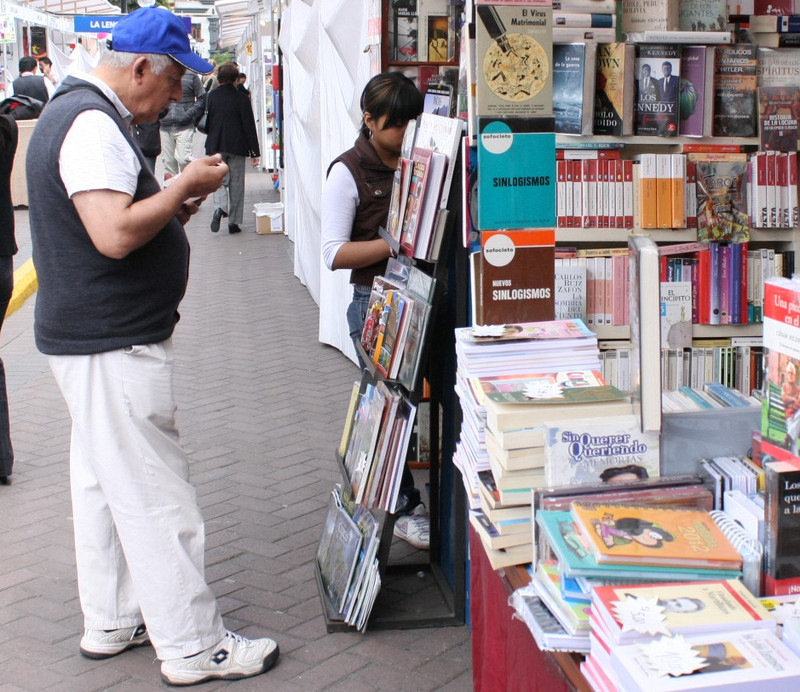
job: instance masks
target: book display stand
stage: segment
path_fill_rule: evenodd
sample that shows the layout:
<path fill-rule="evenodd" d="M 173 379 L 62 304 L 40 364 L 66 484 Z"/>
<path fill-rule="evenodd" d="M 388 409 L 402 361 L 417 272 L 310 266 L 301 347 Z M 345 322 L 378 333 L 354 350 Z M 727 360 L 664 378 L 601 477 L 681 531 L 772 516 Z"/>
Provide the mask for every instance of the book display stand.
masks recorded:
<path fill-rule="evenodd" d="M 368 514 L 367 522 L 377 539 L 370 561 L 377 562 L 378 590 L 358 629 L 399 629 L 461 625 L 465 618 L 466 552 L 465 502 L 458 482 L 454 482 L 452 461 L 458 404 L 454 395 L 455 369 L 454 316 L 448 305 L 448 285 L 456 270 L 445 261 L 433 262 L 416 259 L 382 228 L 381 233 L 398 255 L 398 260 L 390 260 L 385 279 L 390 287 L 393 279 L 411 295 L 415 272 L 421 284 L 432 287 L 425 297 L 430 307 L 419 340 L 408 340 L 399 348 L 413 350 L 419 366 L 404 372 L 405 350 L 398 374 L 391 377 L 391 364 L 359 346 L 359 357 L 368 365 L 353 396 L 342 445 L 334 457 L 341 474 L 342 504 L 354 509 L 351 516 L 363 527 L 356 516 Z M 430 459 L 423 490 L 419 471 L 415 478 L 430 518 L 430 552 L 418 551 L 393 535 L 397 516 L 392 513 L 417 405 L 422 397 L 423 381 L 427 381 L 430 415 L 418 421 L 419 435 L 429 438 Z M 315 569 L 327 632 L 350 631 L 356 625 L 331 587 L 330 565 L 325 563 L 325 542 L 339 538 L 325 527 Z M 460 212 L 460 176 L 454 175 L 451 187 L 440 197 L 448 200 L 446 207 L 438 208 L 433 226 L 439 237 L 436 256 L 449 259 Z M 359 406 L 375 392 L 394 402 L 394 420 L 391 413 L 363 425 L 368 418 Z M 374 436 L 372 464 L 355 450 L 360 417 L 362 427 Z M 453 170 L 460 170 L 456 156 L 449 162 Z M 394 485 L 386 479 L 395 468 Z M 382 322 L 381 339 L 389 338 Z M 408 279 L 408 286 L 402 284 L 403 275 Z"/>

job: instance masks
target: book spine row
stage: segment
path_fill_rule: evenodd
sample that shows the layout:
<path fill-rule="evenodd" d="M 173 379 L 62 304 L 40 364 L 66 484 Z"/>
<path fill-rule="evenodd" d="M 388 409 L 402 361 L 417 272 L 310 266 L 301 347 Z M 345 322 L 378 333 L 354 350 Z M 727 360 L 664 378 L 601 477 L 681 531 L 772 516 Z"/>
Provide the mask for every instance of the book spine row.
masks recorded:
<path fill-rule="evenodd" d="M 575 266 L 585 267 L 586 277 L 585 286 L 586 324 L 592 326 L 622 326 L 630 323 L 628 293 L 629 273 L 628 269 L 629 261 L 627 254 L 615 254 L 608 256 L 576 257 L 556 259 L 556 265 Z M 570 317 L 584 318 L 578 314 Z"/>
<path fill-rule="evenodd" d="M 556 219 L 558 228 L 593 228 L 634 229 L 634 161 L 611 158 L 557 159 Z"/>
<path fill-rule="evenodd" d="M 796 228 L 799 220 L 798 215 L 798 152 L 760 151 L 751 155 L 748 162 L 748 206 L 751 226 L 758 228 Z"/>
<path fill-rule="evenodd" d="M 762 351 L 761 347 L 745 346 L 720 346 L 716 347 L 694 347 L 687 349 L 662 349 L 662 391 L 680 390 L 682 386 L 701 390 L 710 383 L 716 383 L 747 396 L 761 383 L 763 376 L 761 372 L 760 360 Z M 729 402 L 722 402 L 723 406 L 733 404 Z"/>

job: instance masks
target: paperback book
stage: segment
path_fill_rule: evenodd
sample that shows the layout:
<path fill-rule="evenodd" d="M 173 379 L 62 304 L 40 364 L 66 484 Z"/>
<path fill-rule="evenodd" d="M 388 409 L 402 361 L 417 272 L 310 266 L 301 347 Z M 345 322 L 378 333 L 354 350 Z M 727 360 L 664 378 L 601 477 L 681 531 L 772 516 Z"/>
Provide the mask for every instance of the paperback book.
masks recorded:
<path fill-rule="evenodd" d="M 758 134 L 758 111 L 757 90 L 758 46 L 751 44 L 736 44 L 729 46 L 717 46 L 715 52 L 714 91 L 714 112 L 713 135 L 717 137 L 752 137 Z"/>
<path fill-rule="evenodd" d="M 556 179 L 555 136 L 552 118 L 489 118 L 479 117 L 478 122 L 478 226 L 479 230 L 553 228 L 556 223 Z"/>
<path fill-rule="evenodd" d="M 618 565 L 598 562 L 595 558 L 589 544 L 569 511 L 536 509 L 534 520 L 542 532 L 547 544 L 557 558 L 561 568 L 567 575 L 576 577 L 649 579 L 655 581 L 673 580 L 677 581 L 736 578 L 742 574 L 737 570 L 727 570 L 682 568 L 663 566 L 655 567 L 638 564 Z"/>
<path fill-rule="evenodd" d="M 679 131 L 680 109 L 681 44 L 644 44 L 637 46 L 636 68 L 637 80 L 637 91 L 635 129 L 637 135 L 677 136 Z"/>
<path fill-rule="evenodd" d="M 750 233 L 750 220 L 746 205 L 747 161 L 696 161 L 696 188 L 698 241 L 705 242 L 728 241 L 734 243 L 741 243 L 749 241 Z"/>
<path fill-rule="evenodd" d="M 658 477 L 660 473 L 659 435 L 655 432 L 642 432 L 637 417 L 633 415 L 563 420 L 553 422 L 545 420 L 545 480 L 549 487 L 601 482 L 609 483 Z"/>
<path fill-rule="evenodd" d="M 679 0 L 679 24 L 678 29 L 684 31 L 702 32 L 709 31 L 726 31 L 727 27 L 728 5 L 727 0 Z"/>
<path fill-rule="evenodd" d="M 669 664 L 662 657 L 665 653 L 664 646 L 657 643 L 647 650 L 637 643 L 615 648 L 611 651 L 611 666 L 619 681 L 619 686 L 627 692 L 678 692 L 684 690 L 746 690 L 750 692 L 763 692 L 780 689 L 792 689 L 800 683 L 800 659 L 770 630 L 747 630 L 733 633 L 718 632 L 686 637 L 684 643 L 686 655 L 696 655 L 696 668 L 680 675 L 663 674 Z"/>
<path fill-rule="evenodd" d="M 765 500 L 764 587 L 765 595 L 780 595 L 798 593 L 800 589 L 800 521 L 800 504 L 795 489 L 800 486 L 800 460 L 791 457 L 783 460 L 772 460 L 764 463 L 765 477 Z"/>
<path fill-rule="evenodd" d="M 603 43 L 597 45 L 594 116 L 593 133 L 597 135 L 625 136 L 633 134 L 633 120 L 635 89 L 635 47 L 632 43 Z"/>
<path fill-rule="evenodd" d="M 592 134 L 595 81 L 595 69 L 596 43 L 587 42 L 583 43 L 557 43 L 553 45 L 553 113 L 555 120 L 555 131 L 561 134 L 583 135 Z"/>
<path fill-rule="evenodd" d="M 759 125 L 761 144 L 761 149 L 776 151 L 797 151 L 800 147 L 800 81 L 792 86 L 759 86 L 758 91 L 759 115 Z"/>
<path fill-rule="evenodd" d="M 719 580 L 714 581 L 648 584 L 617 586 L 602 586 L 595 588 L 592 597 L 592 613 L 598 617 L 609 634 L 612 644 L 616 645 L 650 640 L 649 633 L 626 627 L 627 623 L 619 614 L 619 605 L 629 599 L 642 599 L 649 602 L 649 606 L 642 605 L 653 619 L 664 626 L 671 634 L 693 635 L 711 631 L 733 631 L 757 629 L 776 630 L 777 622 L 739 580 Z"/>
<path fill-rule="evenodd" d="M 713 73 L 714 47 L 697 45 L 688 45 L 683 47 L 681 62 L 680 105 L 680 117 L 679 134 L 686 136 L 711 136 L 713 120 Z"/>
<path fill-rule="evenodd" d="M 552 230 L 486 231 L 481 234 L 482 247 L 480 265 L 480 301 L 476 311 L 479 324 L 513 324 L 543 320 L 551 320 L 555 317 L 554 298 L 554 234 Z"/>
<path fill-rule="evenodd" d="M 512 115 L 517 116 L 539 116 L 552 114 L 552 79 L 551 68 L 552 46 L 552 7 L 542 5 L 521 7 L 512 3 L 504 4 L 477 4 L 475 8 L 476 72 L 476 104 L 478 116 Z"/>
<path fill-rule="evenodd" d="M 741 569 L 742 558 L 706 510 L 674 508 L 575 502 L 572 506 L 571 512 L 596 559 L 601 563 L 704 568 Z"/>

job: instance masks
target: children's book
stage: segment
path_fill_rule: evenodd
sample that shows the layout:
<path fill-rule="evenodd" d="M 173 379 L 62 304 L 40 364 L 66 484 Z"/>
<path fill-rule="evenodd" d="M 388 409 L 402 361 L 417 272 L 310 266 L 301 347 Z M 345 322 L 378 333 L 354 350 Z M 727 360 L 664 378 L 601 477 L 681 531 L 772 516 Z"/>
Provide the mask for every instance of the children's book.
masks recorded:
<path fill-rule="evenodd" d="M 654 621 L 661 624 L 672 634 L 689 635 L 718 630 L 727 632 L 746 629 L 776 629 L 777 622 L 739 580 L 720 580 L 695 582 L 647 584 L 620 586 L 602 586 L 594 589 L 592 599 L 592 612 L 601 619 L 615 644 L 622 644 L 650 639 L 649 633 L 632 628 L 624 615 L 624 603 L 632 599 L 642 599 L 649 604 L 639 603 Z"/>
<path fill-rule="evenodd" d="M 527 375 L 501 375 L 493 377 L 478 377 L 476 384 L 484 394 L 484 398 L 503 403 L 538 404 L 569 404 L 623 399 L 628 395 L 612 386 L 607 384 L 598 370 L 576 370 L 549 373 L 538 373 Z"/>
<path fill-rule="evenodd" d="M 710 567 L 741 570 L 742 558 L 706 510 L 612 504 L 573 503 L 571 511 L 598 562 L 613 564 L 663 565 L 705 568 Z"/>

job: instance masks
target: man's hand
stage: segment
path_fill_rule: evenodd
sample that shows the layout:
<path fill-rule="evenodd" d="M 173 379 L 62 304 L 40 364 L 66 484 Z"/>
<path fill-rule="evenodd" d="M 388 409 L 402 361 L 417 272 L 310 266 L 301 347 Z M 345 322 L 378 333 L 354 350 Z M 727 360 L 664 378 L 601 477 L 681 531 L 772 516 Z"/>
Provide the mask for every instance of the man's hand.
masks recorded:
<path fill-rule="evenodd" d="M 217 190 L 221 185 L 223 180 L 229 171 L 227 164 L 223 163 L 221 155 L 217 154 L 194 160 L 185 167 L 176 181 L 171 187 L 180 189 L 184 199 L 192 199 L 205 196 Z"/>

